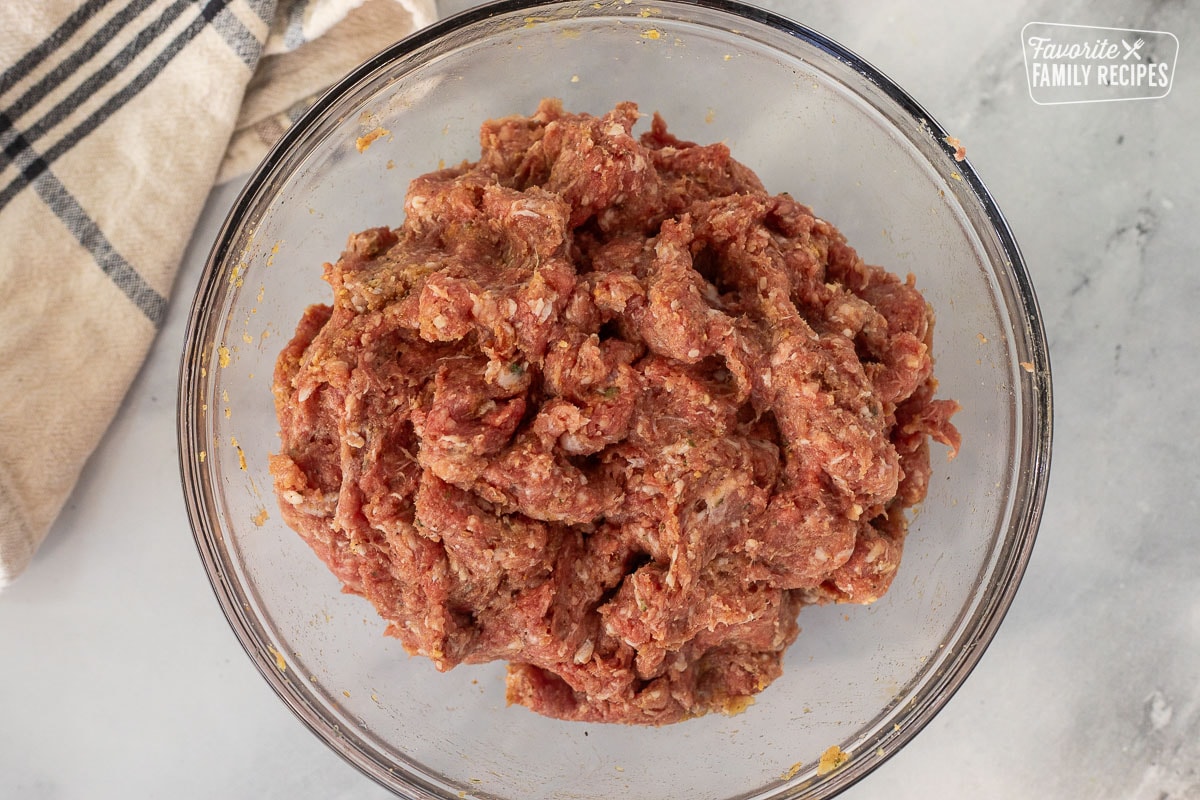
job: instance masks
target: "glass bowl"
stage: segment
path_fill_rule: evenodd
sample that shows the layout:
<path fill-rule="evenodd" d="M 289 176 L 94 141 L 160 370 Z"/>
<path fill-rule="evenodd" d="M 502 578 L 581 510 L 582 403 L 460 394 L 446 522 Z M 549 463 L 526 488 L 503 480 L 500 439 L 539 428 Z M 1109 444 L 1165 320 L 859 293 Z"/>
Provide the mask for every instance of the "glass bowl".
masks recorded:
<path fill-rule="evenodd" d="M 899 88 L 851 52 L 813 31 L 764 11 L 726 2 L 588 2 L 512 2 L 479 8 L 420 31 L 369 60 L 332 89 L 292 128 L 249 180 L 213 247 L 191 312 L 180 379 L 179 430 L 182 478 L 197 545 L 221 607 L 249 655 L 281 699 L 327 744 L 380 784 L 413 798 L 807 798 L 832 796 L 866 774 L 910 740 L 945 703 L 982 655 L 1013 598 L 1034 542 L 1047 484 L 1051 434 L 1051 382 L 1044 334 L 1032 287 L 1010 230 L 969 163 L 956 161 L 945 131 Z M 704 143 L 722 141 L 775 192 L 789 192 L 839 227 L 867 262 L 914 275 L 938 317 L 935 351 L 941 396 L 959 400 L 963 449 L 952 462 L 935 445 L 933 485 L 913 521 L 899 574 L 888 594 L 874 605 L 806 607 L 781 676 L 741 714 L 708 716 L 657 729 L 560 722 L 506 704 L 501 663 L 437 673 L 427 660 L 407 656 L 365 600 L 340 593 L 338 581 L 279 518 L 267 458 L 279 445 L 270 387 L 274 362 L 306 305 L 328 299 L 320 264 L 338 257 L 350 232 L 401 222 L 405 186 L 419 173 L 478 156 L 478 127 L 486 118 L 531 113 L 544 96 L 559 96 L 568 110 L 601 113 L 625 99 L 662 114 L 677 136 Z M 820 756 L 834 744 L 850 756 L 838 769 L 819 775 Z"/>

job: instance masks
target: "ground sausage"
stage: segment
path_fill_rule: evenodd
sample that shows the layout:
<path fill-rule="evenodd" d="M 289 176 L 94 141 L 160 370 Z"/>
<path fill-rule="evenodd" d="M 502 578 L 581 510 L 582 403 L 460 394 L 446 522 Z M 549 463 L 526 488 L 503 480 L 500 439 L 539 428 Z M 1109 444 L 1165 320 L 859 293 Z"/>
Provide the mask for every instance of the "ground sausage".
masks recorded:
<path fill-rule="evenodd" d="M 864 263 L 836 229 L 787 195 L 774 196 L 720 144 L 701 146 L 676 139 L 657 115 L 640 138 L 631 132 L 640 115 L 628 102 L 601 116 L 572 114 L 548 99 L 532 115 L 486 122 L 480 160 L 421 176 L 408 187 L 403 225 L 355 233 L 337 263 L 324 265 L 333 303 L 309 308 L 278 361 L 273 383 L 282 444 L 270 465 L 283 514 L 350 591 L 370 599 L 405 648 L 447 670 L 460 663 L 508 661 L 508 700 L 563 719 L 658 724 L 741 707 L 781 673 L 782 654 L 798 633 L 797 614 L 806 603 L 870 603 L 885 593 L 899 565 L 908 508 L 924 499 L 930 478 L 930 438 L 958 450 L 953 401 L 935 399 L 931 352 L 933 313 L 913 283 Z"/>

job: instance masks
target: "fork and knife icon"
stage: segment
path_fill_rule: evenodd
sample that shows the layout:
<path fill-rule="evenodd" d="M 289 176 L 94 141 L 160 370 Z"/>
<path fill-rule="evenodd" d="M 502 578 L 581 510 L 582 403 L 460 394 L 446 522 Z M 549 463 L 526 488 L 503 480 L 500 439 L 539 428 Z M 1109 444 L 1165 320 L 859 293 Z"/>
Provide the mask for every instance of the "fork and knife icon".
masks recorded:
<path fill-rule="evenodd" d="M 1140 61 L 1142 58 L 1138 52 L 1145 43 L 1143 39 L 1139 38 L 1131 45 L 1123 39 L 1120 40 L 1125 49 L 1123 60 L 1127 60 L 1132 56 Z"/>

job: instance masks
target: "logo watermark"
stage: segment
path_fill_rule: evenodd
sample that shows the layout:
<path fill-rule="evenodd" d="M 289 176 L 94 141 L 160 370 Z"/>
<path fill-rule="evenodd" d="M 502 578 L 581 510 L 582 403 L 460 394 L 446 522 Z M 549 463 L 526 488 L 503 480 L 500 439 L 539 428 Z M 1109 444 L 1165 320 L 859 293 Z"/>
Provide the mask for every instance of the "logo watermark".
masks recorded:
<path fill-rule="evenodd" d="M 1171 32 L 1031 22 L 1022 27 L 1021 37 L 1030 96 L 1033 102 L 1044 105 L 1163 98 L 1171 91 L 1179 46 L 1177 37 Z"/>

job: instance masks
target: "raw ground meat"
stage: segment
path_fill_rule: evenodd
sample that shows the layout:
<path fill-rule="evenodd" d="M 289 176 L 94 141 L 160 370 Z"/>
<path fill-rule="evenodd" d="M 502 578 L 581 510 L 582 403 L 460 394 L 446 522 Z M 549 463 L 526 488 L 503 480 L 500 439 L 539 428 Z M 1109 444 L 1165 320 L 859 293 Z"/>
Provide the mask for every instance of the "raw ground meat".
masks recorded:
<path fill-rule="evenodd" d="M 872 603 L 887 590 L 900 561 L 908 508 L 924 499 L 930 475 L 930 437 L 958 450 L 952 401 L 934 399 L 931 351 L 933 314 L 914 284 L 863 262 L 836 229 L 787 195 L 771 196 L 723 144 L 700 146 L 673 138 L 657 115 L 640 139 L 630 133 L 640 114 L 629 102 L 600 117 L 568 113 L 549 99 L 533 115 L 485 122 L 480 160 L 419 177 L 408 187 L 404 225 L 355 233 L 337 263 L 324 265 L 334 302 L 309 308 L 278 361 L 274 385 L 282 448 L 270 463 L 284 516 L 351 592 L 367 597 L 409 652 L 431 658 L 439 670 L 498 659 L 508 661 L 508 699 L 553 717 L 655 725 L 742 707 L 780 674 L 783 651 L 798 636 L 797 612 L 808 603 Z"/>

